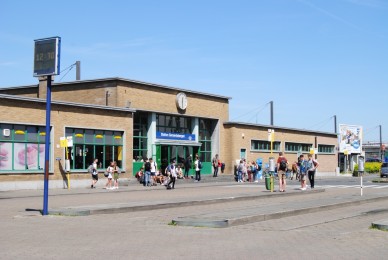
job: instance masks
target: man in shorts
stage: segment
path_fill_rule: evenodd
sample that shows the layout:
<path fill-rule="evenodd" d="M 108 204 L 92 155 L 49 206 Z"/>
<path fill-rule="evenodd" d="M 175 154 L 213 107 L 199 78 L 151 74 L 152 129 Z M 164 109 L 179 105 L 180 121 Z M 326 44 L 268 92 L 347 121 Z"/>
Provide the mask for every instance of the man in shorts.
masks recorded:
<path fill-rule="evenodd" d="M 286 184 L 286 171 L 288 167 L 288 162 L 286 158 L 284 157 L 283 152 L 280 152 L 279 155 L 277 162 L 278 175 L 279 181 L 279 191 L 281 192 L 285 192 Z"/>

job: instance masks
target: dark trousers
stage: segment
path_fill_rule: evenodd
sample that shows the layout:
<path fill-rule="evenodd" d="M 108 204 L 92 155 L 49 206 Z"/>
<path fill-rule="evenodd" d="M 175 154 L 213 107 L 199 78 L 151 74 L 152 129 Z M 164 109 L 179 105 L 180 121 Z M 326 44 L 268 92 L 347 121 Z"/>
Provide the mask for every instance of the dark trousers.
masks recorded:
<path fill-rule="evenodd" d="M 174 189 L 176 178 L 177 177 L 171 177 L 170 175 L 170 180 L 167 185 L 168 188 L 169 186 L 173 189 Z M 172 184 L 172 186 L 169 185 Z"/>
<path fill-rule="evenodd" d="M 189 168 L 185 168 L 185 170 L 184 177 L 188 177 L 189 175 L 189 171 L 190 169 Z"/>
<path fill-rule="evenodd" d="M 308 178 L 312 189 L 313 187 L 314 189 L 314 181 L 315 175 L 315 171 L 308 171 Z"/>
<path fill-rule="evenodd" d="M 196 173 L 195 180 L 200 181 L 201 179 L 200 171 L 196 171 Z"/>
<path fill-rule="evenodd" d="M 217 177 L 218 173 L 218 166 L 213 167 L 214 170 L 213 177 Z"/>

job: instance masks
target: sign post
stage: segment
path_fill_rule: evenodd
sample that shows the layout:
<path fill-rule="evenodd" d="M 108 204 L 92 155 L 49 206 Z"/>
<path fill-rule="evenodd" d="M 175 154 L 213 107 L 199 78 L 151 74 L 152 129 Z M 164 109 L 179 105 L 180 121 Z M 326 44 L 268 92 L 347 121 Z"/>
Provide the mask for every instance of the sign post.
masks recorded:
<path fill-rule="evenodd" d="M 34 57 L 34 67 L 33 76 L 36 77 L 46 76 L 47 78 L 46 110 L 45 147 L 44 182 L 44 189 L 43 208 L 42 215 L 48 215 L 48 192 L 49 178 L 50 156 L 50 128 L 51 100 L 51 87 L 52 75 L 59 75 L 60 63 L 60 44 L 61 40 L 60 37 L 54 37 L 48 38 L 35 40 Z"/>

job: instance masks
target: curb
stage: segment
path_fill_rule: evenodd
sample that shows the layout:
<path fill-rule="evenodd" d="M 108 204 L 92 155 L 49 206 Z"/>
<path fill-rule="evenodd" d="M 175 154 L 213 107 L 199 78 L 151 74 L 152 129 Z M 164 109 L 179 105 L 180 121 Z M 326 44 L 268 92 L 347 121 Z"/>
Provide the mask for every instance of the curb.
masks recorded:
<path fill-rule="evenodd" d="M 360 200 L 352 201 L 347 201 L 339 203 L 333 204 L 323 205 L 315 207 L 305 208 L 286 211 L 278 212 L 267 214 L 260 214 L 256 215 L 244 216 L 236 218 L 224 219 L 220 218 L 218 219 L 194 218 L 196 217 L 186 218 L 184 217 L 172 220 L 172 224 L 179 226 L 207 227 L 218 228 L 225 227 L 229 227 L 253 223 L 270 220 L 312 213 L 328 210 L 336 209 L 350 206 L 359 205 L 371 202 L 375 202 L 379 201 L 388 200 L 388 195 L 383 197 L 378 197 Z M 385 221 L 385 223 L 379 225 L 380 228 L 386 228 L 383 230 L 388 230 L 388 221 Z"/>
<path fill-rule="evenodd" d="M 372 228 L 376 228 L 376 229 L 384 231 L 388 231 L 388 220 L 386 219 L 382 220 L 381 220 L 374 222 L 372 222 Z"/>
<path fill-rule="evenodd" d="M 296 196 L 303 195 L 307 193 L 318 193 L 325 192 L 325 189 L 315 189 L 313 190 L 296 192 L 284 193 L 271 193 L 259 196 L 255 195 L 232 197 L 227 197 L 211 199 L 186 201 L 174 202 L 160 203 L 144 205 L 132 205 L 130 204 L 126 205 L 120 204 L 120 206 L 115 206 L 114 204 L 104 205 L 106 204 L 87 207 L 80 207 L 57 209 L 53 209 L 49 210 L 49 215 L 70 216 L 84 216 L 102 214 L 111 214 L 133 212 L 162 209 L 191 206 L 202 205 L 208 205 L 233 201 L 252 200 L 265 199 L 279 196 Z"/>

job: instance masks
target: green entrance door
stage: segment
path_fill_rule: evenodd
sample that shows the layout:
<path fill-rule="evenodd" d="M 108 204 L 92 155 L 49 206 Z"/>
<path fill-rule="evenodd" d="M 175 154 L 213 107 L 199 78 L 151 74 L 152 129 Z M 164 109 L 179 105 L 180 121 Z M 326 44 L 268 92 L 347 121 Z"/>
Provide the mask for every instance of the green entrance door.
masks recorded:
<path fill-rule="evenodd" d="M 186 159 L 189 155 L 192 155 L 192 159 L 194 160 L 194 155 L 198 152 L 199 148 L 197 147 L 190 146 L 170 145 L 160 145 L 160 164 L 157 156 L 157 161 L 161 168 L 162 172 L 164 172 L 169 163 L 173 160 L 183 168 L 184 167 L 184 163 Z M 189 174 L 193 174 L 195 170 L 191 169 Z"/>

